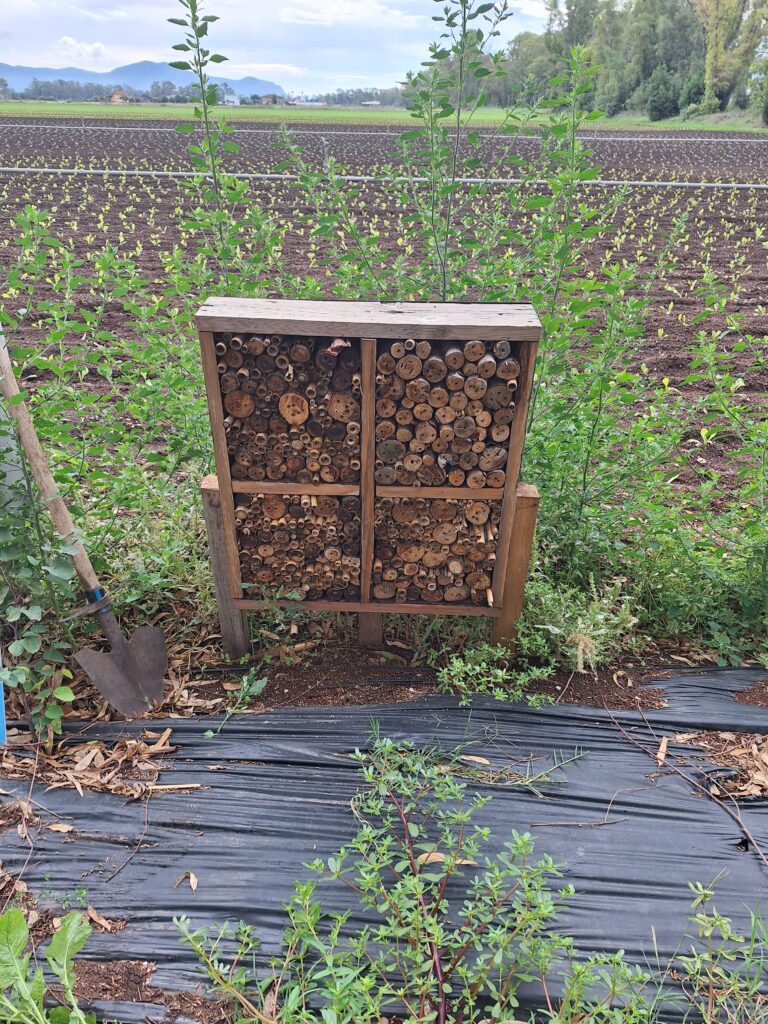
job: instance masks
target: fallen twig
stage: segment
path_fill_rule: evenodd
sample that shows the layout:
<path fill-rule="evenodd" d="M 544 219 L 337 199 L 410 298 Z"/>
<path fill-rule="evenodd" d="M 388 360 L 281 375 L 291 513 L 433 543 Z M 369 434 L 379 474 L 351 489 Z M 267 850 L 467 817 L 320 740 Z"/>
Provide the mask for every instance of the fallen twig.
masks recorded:
<path fill-rule="evenodd" d="M 737 802 L 734 798 L 728 795 L 728 799 L 733 803 L 734 807 L 730 807 L 724 800 L 714 795 L 709 788 L 700 782 L 694 777 L 670 762 L 665 766 L 680 777 L 696 790 L 717 804 L 737 824 L 743 836 L 752 847 L 762 863 L 768 868 L 768 857 L 741 816 Z M 628 732 L 615 717 L 604 702 L 604 708 L 614 725 L 629 742 L 648 756 L 652 761 L 656 762 L 656 751 L 646 746 Z M 637 708 L 640 714 L 654 740 L 659 744 L 659 739 L 641 708 Z"/>
<path fill-rule="evenodd" d="M 136 846 L 125 860 L 117 867 L 113 873 L 108 876 L 107 881 L 112 881 L 127 865 L 141 848 L 148 830 L 148 820 L 149 798 L 145 799 L 145 818 L 143 831 Z"/>

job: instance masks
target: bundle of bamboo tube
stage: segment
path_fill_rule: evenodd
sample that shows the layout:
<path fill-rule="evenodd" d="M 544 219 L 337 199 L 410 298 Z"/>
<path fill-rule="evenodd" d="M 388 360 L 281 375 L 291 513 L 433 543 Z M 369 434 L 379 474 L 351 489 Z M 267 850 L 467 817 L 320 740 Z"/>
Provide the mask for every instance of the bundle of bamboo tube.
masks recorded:
<path fill-rule="evenodd" d="M 461 343 L 407 339 L 403 341 L 379 342 L 377 359 L 376 446 L 375 480 L 381 485 L 428 486 L 504 487 L 506 479 L 508 441 L 515 410 L 515 395 L 520 366 L 507 340 L 491 344 L 477 339 Z"/>
<path fill-rule="evenodd" d="M 302 483 L 356 483 L 360 477 L 361 386 L 359 345 L 346 339 L 216 334 L 214 339 L 232 479 L 240 480 L 284 480 Z"/>
<path fill-rule="evenodd" d="M 501 503 L 494 501 L 412 498 L 378 498 L 375 509 L 375 535 L 372 596 L 376 600 L 404 603 L 425 602 L 429 603 L 446 602 L 493 606 L 491 589 L 495 562 Z"/>
<path fill-rule="evenodd" d="M 360 599 L 360 498 L 355 496 L 340 498 L 322 495 L 280 495 L 270 494 L 252 496 L 238 495 L 235 516 L 243 582 L 261 585 L 271 590 L 279 587 L 284 595 L 304 600 L 343 600 L 356 601 Z"/>

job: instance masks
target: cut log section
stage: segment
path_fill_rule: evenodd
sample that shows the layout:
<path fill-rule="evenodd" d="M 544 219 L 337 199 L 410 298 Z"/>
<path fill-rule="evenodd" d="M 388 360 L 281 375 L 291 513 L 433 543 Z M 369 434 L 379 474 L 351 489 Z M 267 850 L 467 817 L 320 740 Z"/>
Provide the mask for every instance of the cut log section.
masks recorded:
<path fill-rule="evenodd" d="M 372 595 L 375 601 L 401 603 L 439 603 L 488 606 L 488 594 L 492 584 L 501 511 L 501 501 L 433 499 L 420 498 L 379 498 L 375 503 Z"/>
<path fill-rule="evenodd" d="M 379 340 L 376 365 L 376 449 L 375 480 L 380 485 L 439 487 L 501 488 L 505 486 L 510 425 L 514 419 L 517 382 L 520 371 L 518 346 L 505 342 L 492 343 L 474 339 L 462 343 L 433 341 L 421 348 L 404 341 Z"/>
<path fill-rule="evenodd" d="M 361 461 L 361 402 L 360 352 L 358 339 L 218 334 L 214 338 L 231 472 L 233 480 L 282 481 L 303 484 L 358 484 Z M 392 415 L 399 410 L 393 399 Z"/>
<path fill-rule="evenodd" d="M 237 495 L 235 515 L 242 580 L 253 588 L 257 597 L 263 595 L 300 600 L 360 601 L 361 545 L 360 498 L 352 497 L 265 494 L 253 496 Z"/>

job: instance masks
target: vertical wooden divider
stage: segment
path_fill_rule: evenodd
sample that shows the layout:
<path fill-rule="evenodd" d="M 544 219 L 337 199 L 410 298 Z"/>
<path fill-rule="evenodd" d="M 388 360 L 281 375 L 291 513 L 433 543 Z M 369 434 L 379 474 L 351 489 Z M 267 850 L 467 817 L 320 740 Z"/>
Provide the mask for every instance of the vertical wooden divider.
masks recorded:
<path fill-rule="evenodd" d="M 214 446 L 215 461 L 220 493 L 221 515 L 230 597 L 237 600 L 243 597 L 241 571 L 237 540 L 237 530 L 234 512 L 234 499 L 221 396 L 214 344 L 213 332 L 200 331 L 201 355 L 208 401 L 208 408 Z"/>
<path fill-rule="evenodd" d="M 373 338 L 361 338 L 361 389 L 362 393 L 361 430 L 361 463 L 360 486 L 361 516 L 361 599 L 364 604 L 370 602 L 374 551 L 375 479 L 375 414 L 376 392 L 376 352 L 377 340 Z M 369 645 L 381 644 L 382 635 L 382 615 L 374 613 L 360 613 L 359 618 L 359 638 L 361 643 Z"/>
<path fill-rule="evenodd" d="M 496 562 L 492 584 L 492 594 L 495 607 L 499 608 L 503 605 L 510 548 L 513 538 L 517 496 L 516 489 L 521 463 L 523 446 L 525 441 L 528 412 L 528 398 L 532 387 L 538 342 L 519 347 L 519 358 L 521 369 L 518 385 L 518 401 L 512 426 L 506 469 L 506 483 L 496 547 Z"/>

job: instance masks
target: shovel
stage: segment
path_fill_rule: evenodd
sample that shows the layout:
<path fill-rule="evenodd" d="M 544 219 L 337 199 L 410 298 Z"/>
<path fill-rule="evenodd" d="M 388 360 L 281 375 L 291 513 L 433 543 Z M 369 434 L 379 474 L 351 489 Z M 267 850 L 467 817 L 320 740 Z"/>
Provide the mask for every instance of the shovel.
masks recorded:
<path fill-rule="evenodd" d="M 76 652 L 75 658 L 95 686 L 114 708 L 127 717 L 137 717 L 153 707 L 161 698 L 168 659 L 163 634 L 159 627 L 141 626 L 128 642 L 123 637 L 106 593 L 100 585 L 88 556 L 80 540 L 69 512 L 52 477 L 26 405 L 21 398 L 4 338 L 0 332 L 0 393 L 7 403 L 8 412 L 15 421 L 21 445 L 37 485 L 59 536 L 70 547 L 72 562 L 83 590 L 87 605 L 71 617 L 76 618 L 88 614 L 97 614 L 103 632 L 111 646 L 110 652 L 100 652 L 87 648 Z"/>

